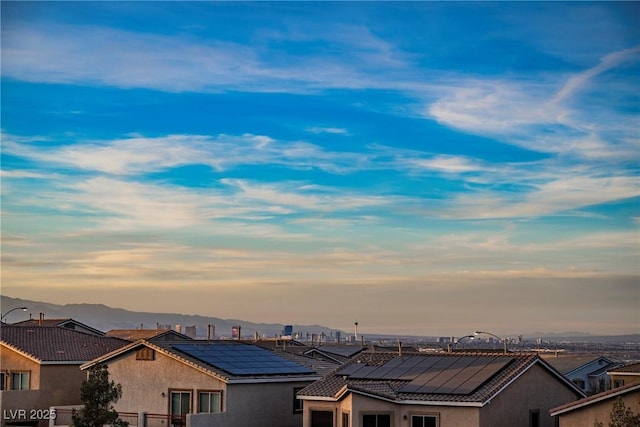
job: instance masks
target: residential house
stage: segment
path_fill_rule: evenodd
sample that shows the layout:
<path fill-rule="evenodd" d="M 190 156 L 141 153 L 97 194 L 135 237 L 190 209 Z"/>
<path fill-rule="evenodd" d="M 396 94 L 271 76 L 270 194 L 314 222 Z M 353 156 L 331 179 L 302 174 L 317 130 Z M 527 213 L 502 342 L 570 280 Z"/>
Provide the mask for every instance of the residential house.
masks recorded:
<path fill-rule="evenodd" d="M 122 398 L 114 405 L 117 412 L 130 413 L 168 414 L 173 426 L 186 424 L 193 427 L 242 426 L 296 427 L 302 424 L 302 404 L 296 397 L 296 392 L 320 378 L 317 372 L 269 350 L 253 345 L 230 340 L 222 341 L 155 341 L 139 340 L 82 366 L 84 370 L 98 364 L 107 364 L 111 379 L 122 386 Z"/>
<path fill-rule="evenodd" d="M 557 427 L 593 427 L 597 421 L 601 423 L 605 426 L 609 426 L 610 416 L 614 401 L 619 398 L 636 414 L 640 413 L 640 382 L 636 382 L 607 391 L 554 408 L 550 411 L 550 415 L 558 419 Z"/>
<path fill-rule="evenodd" d="M 587 395 L 599 393 L 610 389 L 612 385 L 610 377 L 606 372 L 622 364 L 621 362 L 615 361 L 603 356 L 585 355 L 572 355 L 552 357 L 546 357 L 545 360 L 560 372 L 568 379 L 584 391 Z"/>
<path fill-rule="evenodd" d="M 3 324 L 0 328 L 0 406 L 3 410 L 1 426 L 17 424 L 22 425 L 47 426 L 48 422 L 44 419 L 39 422 L 33 418 L 45 418 L 43 413 L 52 406 L 77 405 L 81 403 L 80 396 L 80 387 L 87 374 L 80 369 L 81 365 L 102 355 L 128 344 L 128 342 L 117 338 L 106 337 L 75 331 L 64 327 L 52 326 L 35 327 L 7 325 Z M 17 410 L 24 410 L 27 414 L 22 414 Z"/>
<path fill-rule="evenodd" d="M 60 327 L 70 329 L 79 332 L 81 332 L 98 336 L 105 336 L 104 332 L 71 318 L 59 318 L 45 319 L 44 313 L 41 313 L 39 319 L 31 319 L 11 324 L 14 326 L 39 327 L 39 326 L 48 327 Z"/>
<path fill-rule="evenodd" d="M 551 408 L 584 397 L 583 392 L 535 354 L 500 353 L 441 353 L 433 354 L 363 353 L 357 356 L 348 364 L 299 392 L 298 397 L 304 401 L 303 427 L 438 427 L 453 426 L 476 427 L 511 427 L 516 426 L 551 427 L 555 424 L 549 414 Z"/>
<path fill-rule="evenodd" d="M 640 362 L 636 362 L 634 363 L 630 363 L 613 368 L 607 371 L 607 373 L 611 378 L 611 382 L 614 387 L 619 387 L 633 383 L 640 382 Z"/>

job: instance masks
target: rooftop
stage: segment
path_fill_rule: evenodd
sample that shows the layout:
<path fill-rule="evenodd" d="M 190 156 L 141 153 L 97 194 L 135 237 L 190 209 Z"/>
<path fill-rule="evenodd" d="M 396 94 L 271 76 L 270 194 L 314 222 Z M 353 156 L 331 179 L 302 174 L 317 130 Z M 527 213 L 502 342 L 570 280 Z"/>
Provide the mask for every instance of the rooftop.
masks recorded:
<path fill-rule="evenodd" d="M 540 364 L 559 380 L 575 391 L 577 396 L 583 396 L 583 393 L 535 354 L 471 353 L 423 354 L 410 354 L 402 357 L 396 353 L 363 353 L 355 357 L 353 361 L 323 379 L 312 384 L 301 391 L 299 397 L 340 399 L 347 391 L 366 393 L 387 400 L 405 402 L 409 401 L 420 402 L 434 401 L 448 403 L 484 404 L 516 378 L 535 364 Z"/>
<path fill-rule="evenodd" d="M 640 362 L 633 362 L 635 363 L 630 363 L 611 369 L 608 370 L 607 373 L 618 374 L 640 374 Z"/>
<path fill-rule="evenodd" d="M 43 326 L 35 327 L 6 325 L 0 326 L 0 342 L 7 347 L 25 355 L 41 363 L 65 363 L 76 362 L 80 364 L 94 359 L 128 344 L 125 340 L 109 337 L 105 337 L 76 331 L 62 327 L 54 326 Z"/>

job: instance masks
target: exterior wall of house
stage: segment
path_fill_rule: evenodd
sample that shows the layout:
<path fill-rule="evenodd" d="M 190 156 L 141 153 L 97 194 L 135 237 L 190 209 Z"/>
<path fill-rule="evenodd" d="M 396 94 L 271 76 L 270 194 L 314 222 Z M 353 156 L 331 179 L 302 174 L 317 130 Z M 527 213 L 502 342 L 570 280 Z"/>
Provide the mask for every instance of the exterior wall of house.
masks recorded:
<path fill-rule="evenodd" d="M 155 350 L 154 360 L 136 360 L 136 351 L 134 350 L 107 362 L 110 379 L 122 386 L 122 398 L 113 405 L 118 412 L 146 412 L 152 414 L 168 414 L 170 409 L 170 390 L 182 390 L 191 392 L 191 405 L 192 411 L 197 410 L 197 390 L 222 390 L 223 410 L 226 406 L 226 383 L 169 357 Z"/>
<path fill-rule="evenodd" d="M 640 382 L 640 374 L 616 373 L 611 372 L 611 382 L 612 388 L 619 387 L 624 385 L 628 385 L 636 382 Z"/>
<path fill-rule="evenodd" d="M 549 412 L 552 408 L 577 400 L 579 396 L 537 363 L 525 372 L 521 376 L 481 409 L 480 414 L 480 427 L 494 427 L 529 426 L 531 421 L 531 411 L 538 411 L 539 427 L 554 427 L 555 423 Z"/>
<path fill-rule="evenodd" d="M 302 425 L 303 413 L 294 411 L 295 390 L 309 385 L 311 381 L 304 382 L 271 383 L 253 384 L 233 384 L 227 385 L 227 392 L 225 400 L 227 404 L 224 413 L 216 414 L 193 414 L 188 417 L 188 426 L 195 427 L 249 426 L 290 427 L 298 427 Z"/>
<path fill-rule="evenodd" d="M 4 426 L 18 416 L 16 410 L 25 410 L 28 418 L 32 419 L 32 416 L 43 419 L 50 406 L 72 405 L 80 403 L 80 386 L 86 374 L 79 369 L 80 364 L 74 365 L 41 365 L 3 346 L 0 356 L 0 364 L 3 372 L 18 371 L 26 371 L 30 372 L 29 390 L 5 390 L 0 392 L 0 407 L 3 411 L 2 418 L 0 425 Z M 42 427 L 48 426 L 48 420 L 40 419 L 38 425 Z"/>
<path fill-rule="evenodd" d="M 612 409 L 615 398 L 610 398 L 572 411 L 558 416 L 559 420 L 559 427 L 582 427 L 586 426 L 590 427 L 594 425 L 595 421 L 599 421 L 605 426 L 609 425 L 610 417 L 610 413 Z M 631 408 L 634 413 L 640 413 L 640 389 L 621 396 L 626 406 Z"/>

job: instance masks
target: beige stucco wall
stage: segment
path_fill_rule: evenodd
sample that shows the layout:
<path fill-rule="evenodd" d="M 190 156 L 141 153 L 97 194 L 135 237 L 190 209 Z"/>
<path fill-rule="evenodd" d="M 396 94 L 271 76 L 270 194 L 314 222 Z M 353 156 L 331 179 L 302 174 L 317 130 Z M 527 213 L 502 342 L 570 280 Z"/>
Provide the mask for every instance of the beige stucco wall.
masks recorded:
<path fill-rule="evenodd" d="M 628 385 L 636 382 L 640 382 L 640 375 L 636 374 L 613 373 L 612 373 L 611 376 L 611 384 L 614 384 L 615 381 L 620 381 L 620 380 L 624 381 L 624 385 Z"/>
<path fill-rule="evenodd" d="M 192 408 L 196 409 L 197 390 L 221 390 L 223 394 L 223 409 L 225 408 L 226 396 L 226 384 L 222 381 L 175 360 L 157 351 L 155 353 L 155 361 L 136 360 L 136 352 L 134 350 L 107 362 L 110 379 L 122 386 L 122 397 L 114 406 L 118 412 L 145 412 L 155 414 L 169 414 L 170 389 L 183 390 L 190 390 L 192 394 Z"/>
<path fill-rule="evenodd" d="M 567 413 L 559 415 L 559 427 L 593 427 L 596 420 L 602 422 L 604 426 L 607 426 L 610 420 L 610 413 L 612 409 L 615 398 L 611 398 Z M 635 414 L 640 413 L 640 389 L 621 396 L 626 406 L 630 407 Z"/>
<path fill-rule="evenodd" d="M 539 410 L 540 427 L 554 427 L 555 423 L 548 411 L 553 408 L 576 400 L 580 397 L 566 386 L 562 384 L 560 380 L 554 377 L 545 369 L 539 365 L 534 365 L 493 400 L 484 406 L 480 412 L 480 427 L 496 427 L 529 426 L 529 411 L 534 408 Z"/>
<path fill-rule="evenodd" d="M 3 371 L 30 371 L 30 390 L 6 390 L 0 392 L 0 407 L 2 415 L 1 426 L 6 426 L 5 414 L 21 409 L 27 410 L 27 417 L 31 414 L 42 415 L 42 412 L 32 413 L 31 410 L 47 410 L 52 406 L 76 405 L 80 403 L 80 386 L 86 374 L 79 369 L 79 364 L 69 365 L 41 365 L 6 347 L 2 346 L 0 350 L 0 366 Z M 42 420 L 39 425 L 44 426 L 48 425 L 48 421 Z"/>

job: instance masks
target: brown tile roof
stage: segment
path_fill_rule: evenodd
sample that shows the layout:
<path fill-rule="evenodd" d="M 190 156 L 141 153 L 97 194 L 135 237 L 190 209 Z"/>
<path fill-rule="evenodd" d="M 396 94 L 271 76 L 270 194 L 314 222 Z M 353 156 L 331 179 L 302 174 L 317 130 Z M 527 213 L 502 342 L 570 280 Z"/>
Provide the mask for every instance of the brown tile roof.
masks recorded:
<path fill-rule="evenodd" d="M 640 382 L 636 382 L 620 387 L 614 388 L 610 390 L 600 393 L 554 408 L 550 410 L 550 415 L 555 416 L 581 408 L 601 401 L 606 400 L 638 390 L 640 390 Z"/>
<path fill-rule="evenodd" d="M 631 363 L 608 370 L 607 373 L 620 374 L 640 374 L 640 362 L 634 362 L 636 363 Z"/>
<path fill-rule="evenodd" d="M 80 364 L 94 359 L 128 344 L 128 342 L 117 338 L 98 336 L 59 327 L 31 327 L 7 325 L 1 325 L 0 330 L 0 342 L 10 348 L 33 358 L 42 363 L 53 363 L 57 362 L 66 363 L 76 362 Z"/>
<path fill-rule="evenodd" d="M 36 326 L 60 326 L 60 324 L 73 320 L 74 319 L 68 318 L 52 318 L 50 319 L 30 319 L 18 322 L 11 324 L 14 326 L 29 326 L 33 327 Z"/>
<path fill-rule="evenodd" d="M 347 391 L 361 392 L 398 402 L 409 401 L 421 401 L 454 402 L 472 404 L 484 404 L 533 365 L 539 363 L 560 381 L 573 390 L 581 398 L 584 394 L 560 374 L 534 354 L 507 354 L 497 353 L 487 354 L 493 357 L 507 361 L 506 365 L 476 389 L 468 394 L 422 393 L 401 391 L 411 380 L 396 377 L 382 380 L 375 379 L 352 378 L 341 373 L 346 367 L 357 363 L 380 367 L 398 357 L 398 353 L 362 353 L 354 358 L 354 360 L 343 368 L 303 389 L 298 396 L 311 398 L 316 397 L 338 399 Z M 412 354 L 405 357 L 477 357 L 478 354 L 451 353 L 447 354 Z"/>

